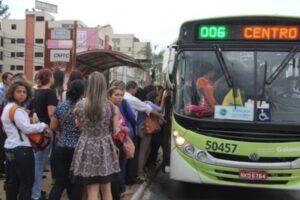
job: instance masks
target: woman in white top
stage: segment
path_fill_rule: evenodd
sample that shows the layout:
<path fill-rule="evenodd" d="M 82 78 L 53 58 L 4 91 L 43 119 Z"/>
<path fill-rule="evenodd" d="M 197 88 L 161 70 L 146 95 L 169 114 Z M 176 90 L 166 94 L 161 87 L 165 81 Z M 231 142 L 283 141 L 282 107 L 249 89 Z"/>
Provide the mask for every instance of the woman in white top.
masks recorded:
<path fill-rule="evenodd" d="M 29 101 L 31 97 L 31 89 L 26 81 L 21 80 L 12 83 L 5 95 L 5 101 L 8 102 L 3 111 L 1 118 L 4 130 L 7 136 L 4 147 L 6 156 L 6 200 L 31 200 L 32 187 L 34 182 L 34 157 L 32 147 L 27 135 L 31 133 L 41 132 L 48 127 L 45 123 L 30 124 L 30 120 L 24 107 L 24 103 Z M 9 114 L 11 107 L 16 104 L 19 106 L 14 113 L 14 124 L 10 119 Z"/>

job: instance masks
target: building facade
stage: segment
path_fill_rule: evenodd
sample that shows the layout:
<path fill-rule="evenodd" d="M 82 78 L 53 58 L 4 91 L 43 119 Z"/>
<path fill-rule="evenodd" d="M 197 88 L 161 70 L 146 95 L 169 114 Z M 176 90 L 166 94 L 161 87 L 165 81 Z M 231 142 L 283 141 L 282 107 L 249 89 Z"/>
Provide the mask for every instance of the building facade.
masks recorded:
<path fill-rule="evenodd" d="M 48 29 L 54 29 L 58 28 L 67 29 L 74 29 L 75 20 L 65 20 L 55 21 L 54 17 L 48 13 L 43 11 L 26 11 L 25 15 L 25 19 L 2 19 L 0 22 L 0 72 L 2 73 L 8 71 L 15 73 L 25 73 L 28 79 L 32 80 L 36 72 L 45 66 L 45 56 L 49 56 L 46 52 L 46 42 L 49 49 L 49 44 L 45 35 L 46 29 L 46 21 L 48 24 Z M 138 59 L 143 57 L 136 57 L 135 48 L 142 48 L 144 43 L 137 44 L 137 40 L 133 34 L 114 34 L 113 28 L 109 25 L 94 27 L 96 28 L 91 28 L 82 22 L 76 20 L 77 26 L 77 38 L 76 47 L 77 53 L 83 51 L 94 49 L 108 49 L 122 52 L 133 57 Z M 118 46 L 117 43 L 118 40 L 121 42 Z M 93 40 L 90 38 L 96 38 Z"/>

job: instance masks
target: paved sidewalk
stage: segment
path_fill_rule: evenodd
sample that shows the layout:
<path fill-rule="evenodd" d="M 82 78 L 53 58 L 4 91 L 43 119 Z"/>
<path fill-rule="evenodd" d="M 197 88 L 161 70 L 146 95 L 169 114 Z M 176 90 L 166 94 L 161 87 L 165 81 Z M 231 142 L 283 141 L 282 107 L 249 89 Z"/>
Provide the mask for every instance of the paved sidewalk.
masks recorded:
<path fill-rule="evenodd" d="M 123 200 L 141 200 L 142 197 L 145 190 L 151 183 L 152 178 L 156 176 L 158 172 L 161 168 L 162 156 L 162 150 L 160 149 L 157 162 L 157 167 L 152 169 L 148 177 L 149 179 L 148 181 L 143 183 L 144 184 L 136 184 L 130 187 L 132 188 L 129 188 L 135 191 L 136 192 L 131 195 L 128 195 L 123 198 L 120 199 Z M 50 172 L 44 172 L 44 174 L 46 177 L 47 178 L 43 179 L 42 187 L 45 192 L 46 190 L 47 198 L 52 187 L 52 181 Z M 4 179 L 0 179 L 0 200 L 5 200 L 5 192 L 3 189 Z M 61 200 L 68 200 L 68 198 L 65 191 Z"/>
<path fill-rule="evenodd" d="M 43 184 L 42 188 L 47 192 L 47 198 L 52 187 L 52 181 L 50 172 L 46 172 L 43 174 L 47 176 L 45 177 L 47 178 L 43 179 Z M 5 191 L 3 189 L 4 179 L 0 179 L 0 200 L 5 200 Z M 137 191 L 141 185 L 136 184 L 131 187 L 132 190 Z M 130 195 L 128 195 L 121 199 L 124 200 L 130 200 L 134 194 Z M 65 192 L 63 196 L 61 199 L 62 200 L 69 200 Z"/>

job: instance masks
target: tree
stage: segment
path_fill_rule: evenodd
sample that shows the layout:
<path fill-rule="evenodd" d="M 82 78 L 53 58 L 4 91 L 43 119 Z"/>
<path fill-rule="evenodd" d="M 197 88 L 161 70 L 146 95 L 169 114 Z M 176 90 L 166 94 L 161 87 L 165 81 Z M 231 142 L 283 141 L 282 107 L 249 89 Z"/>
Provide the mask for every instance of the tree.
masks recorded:
<path fill-rule="evenodd" d="M 145 46 L 142 50 L 139 51 L 139 54 L 144 55 L 146 59 L 145 58 L 145 62 L 143 64 L 144 67 L 150 71 L 152 68 L 155 72 L 155 80 L 159 83 L 161 84 L 163 80 L 162 67 L 162 63 L 164 51 L 160 51 L 157 55 L 155 52 L 155 50 L 157 46 L 154 46 L 154 50 L 152 50 L 150 43 L 149 44 Z M 140 74 L 137 70 L 136 72 L 136 73 L 139 78 Z"/>
<path fill-rule="evenodd" d="M 9 6 L 5 4 L 3 4 L 2 0 L 0 0 L 0 17 L 1 19 L 5 19 L 9 17 L 10 15 L 9 11 L 8 13 L 9 7 Z"/>

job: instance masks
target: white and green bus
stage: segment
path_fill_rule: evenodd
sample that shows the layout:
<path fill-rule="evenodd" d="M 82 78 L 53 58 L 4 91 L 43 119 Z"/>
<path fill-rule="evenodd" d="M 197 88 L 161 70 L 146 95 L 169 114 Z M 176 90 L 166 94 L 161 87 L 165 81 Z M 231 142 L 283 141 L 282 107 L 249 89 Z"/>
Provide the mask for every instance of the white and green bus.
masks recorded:
<path fill-rule="evenodd" d="M 300 18 L 292 17 L 264 16 L 239 17 L 214 18 L 186 22 L 181 26 L 178 40 L 170 47 L 165 55 L 165 69 L 168 74 L 167 81 L 172 91 L 171 99 L 166 109 L 170 116 L 170 124 L 171 140 L 169 136 L 170 152 L 165 152 L 164 164 L 170 173 L 170 178 L 181 181 L 198 183 L 253 187 L 289 189 L 300 189 Z M 164 140 L 165 148 L 169 141 Z"/>

